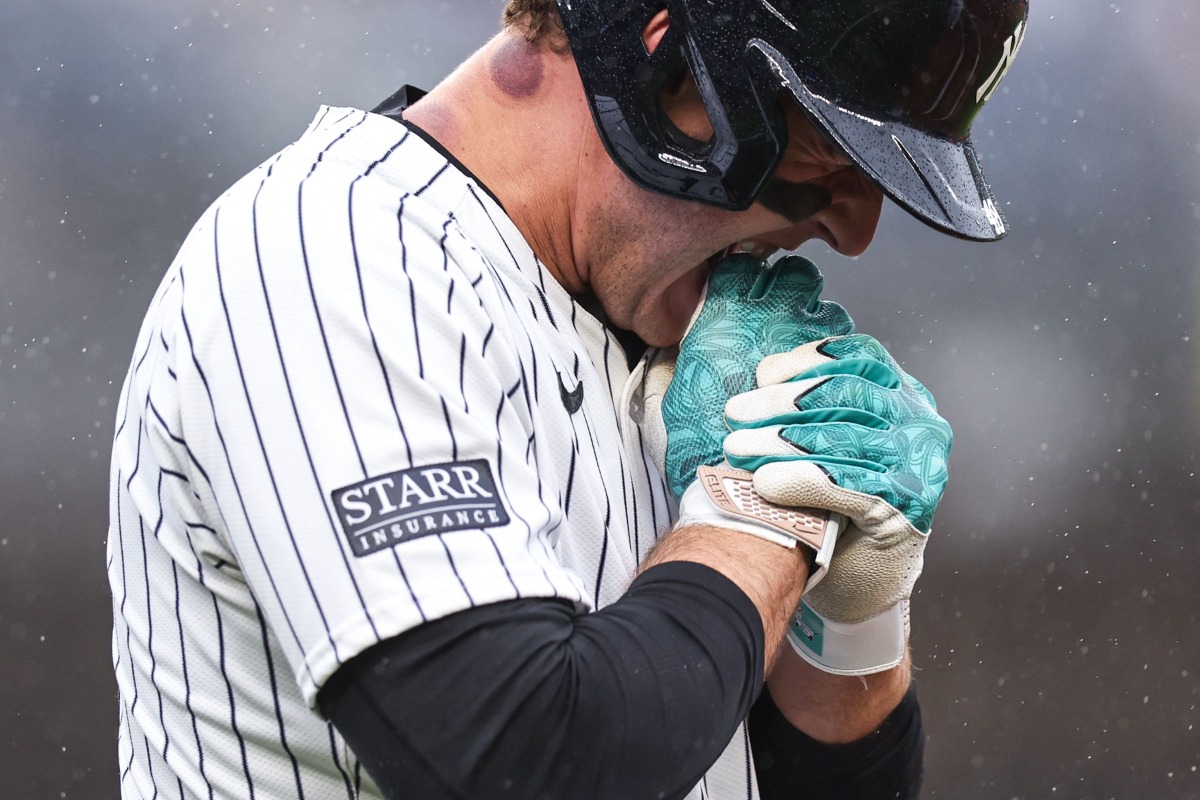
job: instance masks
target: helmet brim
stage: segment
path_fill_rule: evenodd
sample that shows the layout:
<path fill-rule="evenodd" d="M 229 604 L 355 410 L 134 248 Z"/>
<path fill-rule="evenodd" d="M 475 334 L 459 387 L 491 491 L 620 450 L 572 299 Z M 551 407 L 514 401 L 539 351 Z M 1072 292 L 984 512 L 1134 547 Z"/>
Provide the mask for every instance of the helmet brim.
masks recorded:
<path fill-rule="evenodd" d="M 785 88 L 818 127 L 822 130 L 897 204 L 929 226 L 952 235 L 974 241 L 995 241 L 1006 235 L 1008 228 L 976 157 L 974 146 L 969 136 L 959 140 L 935 136 L 899 122 L 872 118 L 843 107 L 809 90 L 783 57 L 761 42 L 756 42 L 773 63 Z"/>

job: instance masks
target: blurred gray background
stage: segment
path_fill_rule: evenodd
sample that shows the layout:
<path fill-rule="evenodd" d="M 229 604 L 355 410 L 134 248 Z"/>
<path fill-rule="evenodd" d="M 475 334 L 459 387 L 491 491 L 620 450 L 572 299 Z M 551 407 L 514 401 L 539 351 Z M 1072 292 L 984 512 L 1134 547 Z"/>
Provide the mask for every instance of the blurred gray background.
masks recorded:
<path fill-rule="evenodd" d="M 975 126 L 983 161 L 1014 230 L 1001 244 L 971 246 L 934 233 L 889 207 L 870 253 L 851 262 L 818 246 L 804 251 L 824 266 L 828 291 L 932 388 L 956 432 L 951 487 L 939 515 L 915 605 L 914 650 L 929 732 L 927 798 L 1200 798 L 1200 623 L 1197 619 L 1200 509 L 1200 268 L 1200 12 L 1192 0 L 1142 0 L 1132 3 L 1033 0 L 1032 25 L 1016 67 Z M 370 107 L 406 81 L 429 88 L 496 30 L 500 0 L 241 0 L 1 0 L 0 10 L 0 644 L 0 796 L 16 798 L 114 798 L 117 784 L 115 685 L 110 674 L 110 603 L 105 575 L 107 461 L 116 402 L 142 313 L 179 243 L 203 208 L 234 180 L 301 133 L 321 103 Z"/>

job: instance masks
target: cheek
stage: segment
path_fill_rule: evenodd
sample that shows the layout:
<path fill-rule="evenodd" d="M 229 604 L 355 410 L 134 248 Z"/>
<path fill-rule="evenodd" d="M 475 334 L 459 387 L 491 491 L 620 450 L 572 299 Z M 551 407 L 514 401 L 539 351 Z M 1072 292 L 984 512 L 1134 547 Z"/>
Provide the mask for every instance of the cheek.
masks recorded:
<path fill-rule="evenodd" d="M 593 289 L 616 325 L 632 329 L 651 345 L 662 346 L 677 343 L 699 302 L 708 271 L 707 262 L 714 252 L 734 242 L 729 213 L 649 193 L 627 182 L 607 195 L 588 218 L 588 249 L 593 259 L 590 274 Z"/>

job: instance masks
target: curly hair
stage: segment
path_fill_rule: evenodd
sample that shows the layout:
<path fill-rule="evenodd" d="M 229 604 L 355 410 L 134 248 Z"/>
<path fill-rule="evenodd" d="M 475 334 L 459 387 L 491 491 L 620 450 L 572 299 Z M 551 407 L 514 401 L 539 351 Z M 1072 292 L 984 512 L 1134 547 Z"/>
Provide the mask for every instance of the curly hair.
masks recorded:
<path fill-rule="evenodd" d="M 502 20 L 506 29 L 520 30 L 528 42 L 535 43 L 546 41 L 555 52 L 566 53 L 569 49 L 555 0 L 508 0 L 504 10 Z"/>

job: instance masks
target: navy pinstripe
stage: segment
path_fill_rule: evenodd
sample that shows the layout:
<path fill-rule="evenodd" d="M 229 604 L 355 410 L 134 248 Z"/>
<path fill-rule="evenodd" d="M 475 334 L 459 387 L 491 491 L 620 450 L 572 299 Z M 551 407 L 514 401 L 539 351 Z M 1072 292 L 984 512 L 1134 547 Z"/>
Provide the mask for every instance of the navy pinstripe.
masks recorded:
<path fill-rule="evenodd" d="M 114 438 L 108 568 L 114 596 L 114 664 L 121 693 L 120 777 L 124 797 L 380 798 L 332 726 L 313 713 L 316 692 L 344 661 L 403 630 L 470 607 L 520 598 L 558 597 L 586 610 L 619 598 L 669 519 L 667 495 L 620 400 L 630 373 L 617 340 L 553 280 L 493 196 L 421 138 L 391 120 L 357 111 L 325 108 L 300 138 L 227 191 L 199 221 L 154 296 L 131 358 Z M 487 488 L 506 521 L 441 532 L 427 513 L 422 534 L 373 550 L 356 549 L 348 520 L 391 502 L 419 503 L 442 490 L 415 482 L 422 469 L 486 464 Z M 716 770 L 744 782 L 746 750 L 736 741 Z M 585 388 L 581 407 L 560 402 L 560 378 Z M 712 775 L 688 799 L 741 797 L 715 790 Z M 338 505 L 355 486 L 359 505 Z"/>
<path fill-rule="evenodd" d="M 255 259 L 262 289 L 264 305 L 268 317 L 292 412 L 295 418 L 297 431 L 303 442 L 306 455 L 315 485 L 319 485 L 319 480 L 311 449 L 296 404 L 295 394 L 284 357 L 277 324 L 271 302 L 265 274 L 263 267 L 259 236 L 258 203 L 262 188 L 260 183 L 252 208 Z M 346 570 L 356 595 L 378 641 L 380 636 L 352 571 L 346 563 Z M 330 528 L 334 528 L 335 523 L 331 514 L 327 510 L 327 518 Z M 266 177 L 270 176 L 269 168 Z M 364 464 L 363 469 L 365 475 L 366 469 Z M 314 309 L 316 304 L 314 295 Z M 361 451 L 359 457 L 361 462 Z"/>
<path fill-rule="evenodd" d="M 191 356 L 195 367 L 206 390 L 214 431 L 220 443 L 234 488 L 237 500 L 249 528 L 249 517 L 244 497 L 241 491 L 233 468 L 225 438 L 222 432 L 213 398 L 211 387 L 195 354 L 194 345 L 185 313 L 181 313 L 180 319 L 192 350 Z M 285 609 L 283 617 L 287 620 L 289 630 L 295 640 L 299 643 L 299 636 Z M 280 596 L 278 587 L 267 568 L 267 575 L 277 602 Z M 260 561 L 266 563 L 257 541 L 251 532 L 251 540 L 255 545 Z M 181 269 L 180 274 L 180 288 L 186 287 Z M 226 517 L 222 511 L 221 516 Z"/>
<path fill-rule="evenodd" d="M 287 511 L 281 496 L 279 487 L 258 419 L 258 415 L 247 384 L 245 371 L 240 354 L 226 295 L 222 283 L 219 250 L 219 228 L 220 212 L 218 211 L 213 220 L 214 263 L 222 306 L 234 357 L 234 361 L 244 394 L 246 407 L 251 416 L 264 464 L 269 474 L 271 487 L 284 525 L 293 548 L 299 557 L 299 550 Z M 299 558 L 298 562 L 308 586 L 311 600 L 317 610 L 325 629 L 326 637 L 337 655 L 337 644 L 333 637 L 324 611 L 318 598 L 309 573 L 303 559 Z M 232 461 L 229 466 L 231 475 L 235 472 Z M 267 563 L 260 550 L 260 558 Z M 258 540 L 252 535 L 257 547 Z"/>

